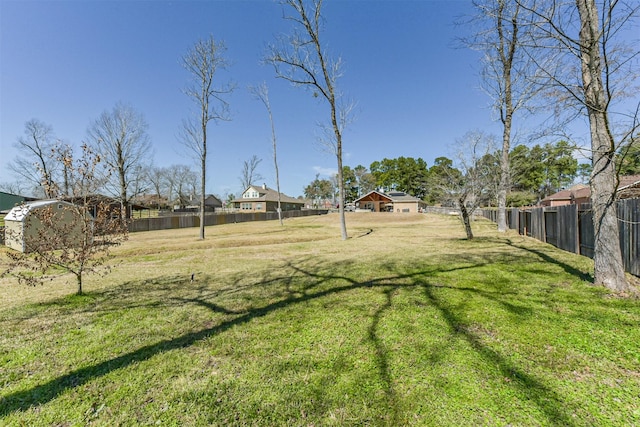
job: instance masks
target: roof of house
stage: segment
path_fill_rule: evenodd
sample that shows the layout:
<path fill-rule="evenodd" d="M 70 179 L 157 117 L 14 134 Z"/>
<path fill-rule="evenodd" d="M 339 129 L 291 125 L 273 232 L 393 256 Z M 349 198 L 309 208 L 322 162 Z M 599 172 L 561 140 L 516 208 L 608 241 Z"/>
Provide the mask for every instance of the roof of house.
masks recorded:
<path fill-rule="evenodd" d="M 567 200 L 589 198 L 590 196 L 590 186 L 579 184 L 568 189 L 560 191 L 544 198 L 543 201 L 550 201 Z M 640 187 L 640 175 L 631 175 L 627 176 L 621 176 L 620 179 L 617 191 L 619 193 L 625 190 L 629 191 L 636 187 Z"/>
<path fill-rule="evenodd" d="M 420 199 L 402 192 L 395 191 L 387 193 L 384 193 L 379 191 L 373 190 L 359 198 L 354 201 L 354 203 L 365 200 L 380 199 L 385 199 L 391 202 L 397 203 L 402 202 L 420 202 Z"/>
<path fill-rule="evenodd" d="M 558 192 L 548 196 L 543 199 L 543 201 L 571 200 L 583 198 L 588 198 L 590 195 L 590 189 L 587 185 L 579 184 L 568 189 L 562 190 Z"/>
<path fill-rule="evenodd" d="M 246 202 L 262 201 L 267 202 L 278 202 L 278 192 L 275 190 L 270 188 L 265 185 L 261 186 L 257 186 L 251 185 L 243 192 L 243 194 L 247 192 L 247 190 L 252 189 L 257 192 L 259 197 L 255 198 L 245 198 L 235 199 L 231 202 L 239 202 L 237 203 Z M 297 199 L 286 195 L 280 192 L 280 201 L 284 203 L 300 204 L 304 204 L 304 200 Z"/>
<path fill-rule="evenodd" d="M 619 191 L 640 184 L 640 175 L 630 175 L 628 176 L 624 176 L 620 177 L 620 181 L 618 189 Z"/>
<path fill-rule="evenodd" d="M 417 202 L 421 201 L 420 199 L 410 195 L 403 192 L 388 192 L 390 193 L 385 193 L 395 202 Z"/>
<path fill-rule="evenodd" d="M 0 213 L 7 213 L 15 206 L 23 202 L 32 201 L 37 200 L 32 197 L 23 196 L 6 192 L 0 191 Z"/>
<path fill-rule="evenodd" d="M 24 221 L 31 211 L 38 208 L 55 204 L 64 204 L 69 206 L 73 206 L 73 204 L 65 201 L 57 200 L 37 200 L 39 201 L 28 202 L 21 205 L 15 207 L 5 216 L 4 221 L 17 221 L 21 222 Z"/>
<path fill-rule="evenodd" d="M 620 177 L 620 180 L 617 197 L 621 199 L 628 198 L 636 198 L 640 197 L 640 175 L 634 175 L 628 176 Z"/>
<path fill-rule="evenodd" d="M 221 207 L 223 203 L 215 195 L 211 194 L 205 194 L 205 206 L 214 206 Z M 184 201 L 187 202 L 194 202 L 189 204 L 191 206 L 200 206 L 200 195 L 193 195 L 189 196 L 186 196 Z"/>

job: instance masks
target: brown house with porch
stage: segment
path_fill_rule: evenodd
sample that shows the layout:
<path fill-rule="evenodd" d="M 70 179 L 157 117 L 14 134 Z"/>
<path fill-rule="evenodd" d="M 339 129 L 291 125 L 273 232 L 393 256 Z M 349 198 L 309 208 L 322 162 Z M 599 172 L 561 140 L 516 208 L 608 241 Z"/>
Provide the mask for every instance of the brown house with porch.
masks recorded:
<path fill-rule="evenodd" d="M 393 192 L 385 193 L 374 190 L 355 200 L 354 202 L 357 210 L 363 210 L 375 212 L 417 213 L 427 206 L 425 202 L 417 198 L 402 192 Z"/>

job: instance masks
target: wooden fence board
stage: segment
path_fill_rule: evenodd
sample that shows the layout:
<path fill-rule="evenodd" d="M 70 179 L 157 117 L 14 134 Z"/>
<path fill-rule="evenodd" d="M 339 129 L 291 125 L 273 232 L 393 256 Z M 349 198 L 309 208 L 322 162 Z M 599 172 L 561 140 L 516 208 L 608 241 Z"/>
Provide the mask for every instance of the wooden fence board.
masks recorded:
<path fill-rule="evenodd" d="M 564 250 L 575 253 L 579 253 L 578 224 L 578 212 L 577 205 L 558 206 L 557 210 L 557 247 Z"/>
<path fill-rule="evenodd" d="M 579 243 L 580 249 L 579 253 L 590 258 L 593 258 L 595 245 L 595 241 L 593 219 L 590 204 L 583 204 L 579 210 Z"/>
<path fill-rule="evenodd" d="M 542 208 L 541 211 L 541 215 L 534 215 L 534 218 L 538 221 L 543 221 L 539 228 L 543 230 L 544 239 L 539 239 L 554 246 L 558 247 L 558 213 L 557 208 Z"/>
<path fill-rule="evenodd" d="M 640 231 L 640 227 L 638 223 L 640 222 L 640 199 L 628 199 L 618 203 L 618 215 L 620 231 L 620 242 L 622 255 L 626 270 L 635 275 L 640 276 L 640 243 L 639 239 Z"/>
<path fill-rule="evenodd" d="M 538 209 L 533 209 L 530 211 L 531 217 L 531 232 L 530 236 L 546 243 L 545 234 L 544 208 L 540 208 Z"/>

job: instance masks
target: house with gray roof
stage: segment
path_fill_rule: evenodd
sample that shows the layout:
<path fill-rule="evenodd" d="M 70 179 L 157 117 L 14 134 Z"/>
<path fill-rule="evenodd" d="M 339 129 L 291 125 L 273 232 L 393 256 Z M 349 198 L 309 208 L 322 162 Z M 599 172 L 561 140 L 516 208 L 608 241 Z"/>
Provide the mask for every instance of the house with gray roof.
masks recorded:
<path fill-rule="evenodd" d="M 278 192 L 270 188 L 264 184 L 260 186 L 251 185 L 244 191 L 239 199 L 232 200 L 233 207 L 238 210 L 245 212 L 276 212 L 278 205 Z M 304 207 L 304 200 L 297 199 L 280 193 L 281 211 L 300 210 Z"/>

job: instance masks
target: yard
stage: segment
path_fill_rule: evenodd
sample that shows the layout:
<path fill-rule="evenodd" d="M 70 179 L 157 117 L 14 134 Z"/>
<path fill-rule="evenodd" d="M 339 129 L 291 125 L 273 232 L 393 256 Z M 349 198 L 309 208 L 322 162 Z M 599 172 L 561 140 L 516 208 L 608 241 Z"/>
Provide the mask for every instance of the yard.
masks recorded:
<path fill-rule="evenodd" d="M 589 284 L 591 261 L 516 234 L 498 234 L 490 221 L 475 222 L 476 240 L 464 241 L 464 231 L 457 218 L 436 215 L 348 213 L 349 240 L 341 242 L 337 214 L 286 220 L 282 228 L 277 221 L 233 224 L 207 228 L 206 240 L 198 241 L 196 228 L 131 234 L 129 241 L 115 250 L 114 271 L 106 277 L 87 276 L 84 296 L 75 296 L 73 281 L 56 281 L 39 288 L 25 288 L 6 278 L 0 280 L 0 425 L 141 425 L 380 426 L 541 425 L 574 426 L 640 426 L 640 300 L 612 295 Z"/>

